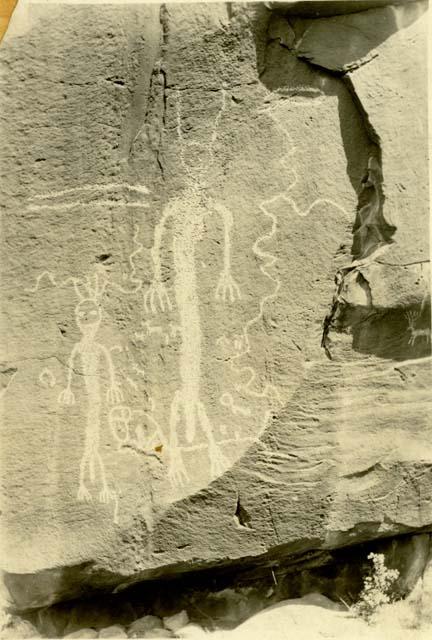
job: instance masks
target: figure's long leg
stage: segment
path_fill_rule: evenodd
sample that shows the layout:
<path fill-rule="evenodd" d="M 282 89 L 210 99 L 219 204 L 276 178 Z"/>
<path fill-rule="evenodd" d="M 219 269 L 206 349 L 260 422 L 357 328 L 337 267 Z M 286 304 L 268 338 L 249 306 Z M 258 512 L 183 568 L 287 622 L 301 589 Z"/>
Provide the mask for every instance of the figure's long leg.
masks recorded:
<path fill-rule="evenodd" d="M 113 520 L 115 524 L 119 524 L 119 518 L 118 514 L 119 508 L 119 496 L 115 491 L 109 490 L 103 461 L 98 451 L 96 449 L 93 453 L 93 457 L 97 462 L 99 466 L 100 473 L 101 479 L 102 489 L 99 495 L 99 502 L 106 504 L 113 500 L 114 503 Z"/>
<path fill-rule="evenodd" d="M 181 381 L 181 400 L 186 426 L 186 439 L 190 444 L 195 437 L 197 404 L 199 400 L 201 376 L 202 338 L 195 256 L 195 247 L 192 231 L 188 229 L 188 232 L 175 238 L 173 245 L 174 263 L 174 286 L 179 319 L 179 329 L 181 340 L 179 351 L 179 370 Z"/>
<path fill-rule="evenodd" d="M 103 503 L 107 503 L 115 497 L 115 493 L 109 490 L 107 482 L 106 477 L 105 469 L 103 461 L 98 451 L 94 451 L 93 454 L 94 457 L 98 463 L 100 472 L 101 481 L 102 489 L 99 495 L 99 501 Z"/>
<path fill-rule="evenodd" d="M 183 403 L 183 399 L 180 392 L 177 390 L 172 401 L 170 415 L 170 440 L 169 463 L 169 471 L 168 473 L 170 481 L 173 485 L 181 485 L 189 480 L 188 476 L 185 469 L 181 453 L 178 447 L 177 427 L 180 422 L 180 414 Z"/>
<path fill-rule="evenodd" d="M 228 465 L 226 460 L 215 440 L 212 427 L 203 403 L 199 401 L 197 408 L 198 416 L 201 427 L 206 435 L 208 442 L 208 448 L 210 460 L 210 471 L 212 478 L 214 478 L 221 474 L 227 469 Z"/>
<path fill-rule="evenodd" d="M 94 454 L 91 454 L 89 457 L 89 474 L 90 480 L 93 484 L 95 481 L 95 459 Z"/>
<path fill-rule="evenodd" d="M 171 404 L 170 413 L 170 448 L 176 449 L 178 445 L 177 428 L 180 421 L 180 409 L 181 405 L 180 398 L 180 392 L 176 391 L 173 399 Z"/>
<path fill-rule="evenodd" d="M 86 467 L 90 465 L 91 452 L 88 447 L 86 442 L 85 450 L 80 463 L 79 486 L 77 497 L 78 501 L 83 501 L 90 502 L 92 499 L 90 494 L 85 485 L 85 477 Z"/>

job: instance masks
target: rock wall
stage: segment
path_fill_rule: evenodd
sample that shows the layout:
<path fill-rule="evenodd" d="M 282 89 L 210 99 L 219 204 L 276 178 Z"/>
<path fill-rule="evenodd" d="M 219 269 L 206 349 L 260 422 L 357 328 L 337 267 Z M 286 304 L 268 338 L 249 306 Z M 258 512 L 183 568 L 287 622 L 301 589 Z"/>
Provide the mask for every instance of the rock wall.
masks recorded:
<path fill-rule="evenodd" d="M 97 589 L 121 589 L 134 581 L 253 557 L 262 561 L 431 528 L 430 323 L 427 160 L 426 3 L 418 2 L 317 18 L 285 11 L 260 4 L 162 5 L 30 5 L 13 23 L 1 47 L 2 81 L 2 335 L 5 339 L 1 363 L 3 433 L 1 451 L 4 583 L 15 608 L 35 607 Z"/>

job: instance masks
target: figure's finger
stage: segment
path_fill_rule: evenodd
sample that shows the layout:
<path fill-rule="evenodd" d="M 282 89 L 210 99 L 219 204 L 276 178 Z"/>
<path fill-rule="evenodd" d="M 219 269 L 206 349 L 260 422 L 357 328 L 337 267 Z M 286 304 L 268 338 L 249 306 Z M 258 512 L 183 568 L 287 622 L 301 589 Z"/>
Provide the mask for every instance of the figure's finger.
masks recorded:
<path fill-rule="evenodd" d="M 148 303 L 148 299 L 150 291 L 151 290 L 147 290 L 145 294 L 144 295 L 144 305 L 145 313 L 149 313 Z"/>
<path fill-rule="evenodd" d="M 155 291 L 153 290 L 151 291 L 150 300 L 150 305 L 152 314 L 156 314 L 157 312 L 157 308 L 155 302 Z"/>
<path fill-rule="evenodd" d="M 170 298 L 167 292 L 165 291 L 166 302 L 167 304 L 167 309 L 170 311 L 172 311 L 172 305 L 170 299 Z"/>

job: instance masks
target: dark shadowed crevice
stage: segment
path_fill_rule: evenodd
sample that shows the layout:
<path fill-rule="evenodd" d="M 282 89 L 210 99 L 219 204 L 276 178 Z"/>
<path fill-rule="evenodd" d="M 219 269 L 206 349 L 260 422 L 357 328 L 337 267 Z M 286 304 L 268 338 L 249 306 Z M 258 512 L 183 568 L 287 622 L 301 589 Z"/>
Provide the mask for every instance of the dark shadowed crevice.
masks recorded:
<path fill-rule="evenodd" d="M 369 161 L 367 173 L 363 181 L 361 190 L 359 194 L 359 198 L 356 217 L 353 228 L 353 237 L 352 254 L 354 259 L 357 260 L 369 257 L 376 249 L 386 244 L 392 244 L 392 237 L 396 231 L 396 227 L 387 223 L 384 217 L 383 211 L 384 197 L 382 186 L 383 181 L 382 170 L 377 158 L 371 157 Z"/>
<path fill-rule="evenodd" d="M 246 509 L 242 506 L 239 495 L 237 499 L 236 510 L 234 516 L 236 522 L 238 527 L 243 528 L 252 529 L 251 524 L 251 518 Z"/>

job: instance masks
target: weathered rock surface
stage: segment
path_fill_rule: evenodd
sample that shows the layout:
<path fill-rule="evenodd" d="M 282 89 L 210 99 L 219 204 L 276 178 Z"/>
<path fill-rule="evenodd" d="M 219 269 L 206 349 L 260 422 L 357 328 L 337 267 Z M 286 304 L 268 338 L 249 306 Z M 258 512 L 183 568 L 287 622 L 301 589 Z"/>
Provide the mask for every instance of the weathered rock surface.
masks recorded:
<path fill-rule="evenodd" d="M 139 618 L 132 623 L 128 628 L 128 636 L 137 638 L 142 637 L 146 633 L 153 630 L 157 629 L 161 629 L 163 626 L 162 620 L 158 617 L 153 615 L 146 615 L 140 618 Z"/>
<path fill-rule="evenodd" d="M 265 5 L 273 12 L 289 16 L 295 16 L 310 17 L 314 18 L 348 14 L 360 12 L 376 8 L 382 8 L 388 5 L 395 5 L 408 4 L 417 0 L 319 0 L 315 1 L 305 0 L 294 0 L 289 2 L 266 2 Z"/>
<path fill-rule="evenodd" d="M 100 630 L 97 637 L 100 638 L 126 638 L 128 637 L 126 633 L 122 627 L 118 625 L 113 625 Z"/>
<path fill-rule="evenodd" d="M 65 638 L 74 639 L 79 639 L 88 640 L 99 637 L 97 631 L 91 628 L 83 628 L 79 630 L 68 634 L 64 636 Z"/>
<path fill-rule="evenodd" d="M 303 570 L 298 561 L 284 563 L 279 559 L 269 567 L 258 564 L 254 567 L 249 565 L 240 570 L 236 567 L 220 570 L 210 569 L 158 581 L 142 582 L 115 595 L 102 594 L 98 597 L 60 603 L 23 614 L 35 634 L 36 628 L 42 637 L 57 638 L 91 627 L 101 637 L 121 631 L 121 637 L 155 637 L 162 628 L 162 616 L 165 626 L 164 633 L 187 638 L 201 637 L 207 631 L 234 629 L 264 609 L 284 601 L 307 596 L 304 601 L 338 611 L 356 602 L 371 567 L 370 552 L 383 554 L 386 567 L 398 570 L 399 576 L 393 587 L 393 596 L 400 597 L 410 596 L 392 609 L 402 628 L 420 628 L 430 623 L 430 594 L 428 590 L 428 564 L 430 552 L 430 534 L 419 534 L 379 540 L 325 552 L 305 553 L 302 560 Z M 17 616 L 8 616 L 7 624 L 1 626 L 2 638 L 17 637 L 16 631 L 22 623 Z M 188 620 L 192 623 L 173 630 Z M 388 619 L 391 611 L 384 611 L 383 616 Z M 130 624 L 131 614 L 134 622 Z"/>
<path fill-rule="evenodd" d="M 26 29 L 9 33 L 2 44 L 2 276 L 2 409 L 3 571 L 10 599 L 16 608 L 35 607 L 100 589 L 119 590 L 137 580 L 252 558 L 271 564 L 281 558 L 432 527 L 430 388 L 430 301 L 427 286 L 427 165 L 424 153 L 426 76 L 420 69 L 425 46 L 423 3 L 414 4 L 409 21 L 398 23 L 367 63 L 342 78 L 301 59 L 293 47 L 302 27 L 270 22 L 271 12 L 262 6 L 219 5 L 29 6 Z M 325 42 L 327 17 L 313 27 Z M 375 16 L 382 9 L 361 13 L 362 26 Z M 332 18 L 332 39 L 339 22 Z M 316 45 L 312 29 L 308 48 Z M 340 70 L 348 59 L 342 50 Z"/>
<path fill-rule="evenodd" d="M 425 83 L 427 54 L 426 49 L 428 22 L 426 2 L 415 2 L 320 20 L 296 20 L 291 21 L 299 36 L 293 47 L 295 54 L 331 71 L 349 71 L 344 79 L 361 106 L 373 134 L 380 144 L 383 176 L 381 210 L 396 243 L 388 257 L 388 262 L 399 264 L 427 261 L 429 257 L 428 234 L 421 237 L 412 232 L 412 222 L 405 212 L 417 210 L 416 225 L 418 229 L 427 229 L 429 216 L 428 197 L 428 143 L 426 126 L 428 97 Z M 381 242 L 387 238 L 376 238 Z"/>
<path fill-rule="evenodd" d="M 176 634 L 180 629 L 188 624 L 189 620 L 187 612 L 183 610 L 171 616 L 168 616 L 163 619 L 163 623 L 166 628 Z"/>

